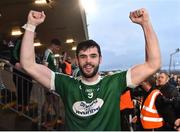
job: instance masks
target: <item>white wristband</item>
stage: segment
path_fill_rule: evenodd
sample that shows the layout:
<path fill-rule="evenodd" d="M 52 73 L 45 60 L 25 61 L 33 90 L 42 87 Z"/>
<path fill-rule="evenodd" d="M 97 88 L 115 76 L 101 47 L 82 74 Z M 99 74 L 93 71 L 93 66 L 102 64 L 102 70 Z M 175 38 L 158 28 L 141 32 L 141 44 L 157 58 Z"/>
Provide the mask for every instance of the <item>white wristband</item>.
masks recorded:
<path fill-rule="evenodd" d="M 24 28 L 26 30 L 33 32 L 35 32 L 36 26 L 30 24 L 26 24 L 23 26 L 21 27 Z"/>

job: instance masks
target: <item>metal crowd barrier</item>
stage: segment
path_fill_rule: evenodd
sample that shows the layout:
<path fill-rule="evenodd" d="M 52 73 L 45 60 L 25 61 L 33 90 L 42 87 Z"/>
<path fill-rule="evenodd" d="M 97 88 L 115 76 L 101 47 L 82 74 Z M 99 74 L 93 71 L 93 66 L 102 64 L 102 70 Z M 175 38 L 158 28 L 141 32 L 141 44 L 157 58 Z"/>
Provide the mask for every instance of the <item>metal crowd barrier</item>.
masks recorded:
<path fill-rule="evenodd" d="M 0 101 L 1 109 L 10 109 L 17 113 L 21 116 L 23 116 L 38 124 L 38 129 L 42 130 L 43 126 L 45 130 L 54 130 L 55 125 L 60 124 L 58 125 L 64 126 L 64 107 L 61 99 L 59 95 L 51 92 L 49 91 L 41 85 L 27 76 L 26 75 L 23 71 L 19 71 L 12 65 L 6 60 L 2 59 L 0 59 Z"/>

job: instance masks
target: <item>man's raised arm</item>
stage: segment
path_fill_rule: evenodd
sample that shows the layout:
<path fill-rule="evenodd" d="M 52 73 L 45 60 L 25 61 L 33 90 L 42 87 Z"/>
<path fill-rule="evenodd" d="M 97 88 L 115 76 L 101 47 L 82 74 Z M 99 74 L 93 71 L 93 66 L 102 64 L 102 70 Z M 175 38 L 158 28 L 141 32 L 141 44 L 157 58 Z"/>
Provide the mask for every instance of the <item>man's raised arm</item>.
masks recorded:
<path fill-rule="evenodd" d="M 48 88 L 50 88 L 51 72 L 47 67 L 36 63 L 35 60 L 35 56 L 34 45 L 34 32 L 35 28 L 45 20 L 45 16 L 44 12 L 30 11 L 28 16 L 27 25 L 26 23 L 23 27 L 25 30 L 25 32 L 22 40 L 20 56 L 20 62 L 24 70 L 29 74 L 36 80 L 43 85 Z"/>
<path fill-rule="evenodd" d="M 142 8 L 143 9 L 137 10 L 135 11 L 130 13 L 130 17 L 131 21 L 137 24 L 141 25 L 142 28 L 144 32 L 145 40 L 146 44 L 145 47 L 145 51 L 146 55 L 145 62 L 144 64 L 140 64 L 135 66 L 131 69 L 131 77 L 132 83 L 137 85 L 147 78 L 149 76 L 155 73 L 161 66 L 161 58 L 159 46 L 158 41 L 158 39 L 155 32 L 154 31 L 151 23 L 150 20 L 147 10 Z"/>

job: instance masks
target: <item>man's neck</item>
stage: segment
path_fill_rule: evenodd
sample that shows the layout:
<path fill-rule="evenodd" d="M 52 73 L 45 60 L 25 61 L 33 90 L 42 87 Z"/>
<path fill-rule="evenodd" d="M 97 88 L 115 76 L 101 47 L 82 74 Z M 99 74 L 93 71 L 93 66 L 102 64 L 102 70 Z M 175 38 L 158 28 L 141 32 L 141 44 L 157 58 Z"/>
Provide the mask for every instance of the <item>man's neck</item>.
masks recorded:
<path fill-rule="evenodd" d="M 86 78 L 82 76 L 82 82 L 85 84 L 89 85 L 93 85 L 97 84 L 100 80 L 101 78 L 99 74 L 97 73 L 94 77 L 90 78 Z"/>

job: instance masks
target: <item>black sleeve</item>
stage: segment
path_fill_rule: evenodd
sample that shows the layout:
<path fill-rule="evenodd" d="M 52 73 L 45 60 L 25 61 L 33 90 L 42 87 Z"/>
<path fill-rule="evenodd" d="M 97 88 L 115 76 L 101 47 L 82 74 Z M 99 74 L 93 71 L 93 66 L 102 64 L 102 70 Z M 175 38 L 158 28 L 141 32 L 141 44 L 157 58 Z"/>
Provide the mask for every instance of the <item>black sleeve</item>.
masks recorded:
<path fill-rule="evenodd" d="M 156 99 L 155 104 L 156 107 L 159 114 L 163 117 L 164 121 L 168 123 L 173 127 L 174 125 L 174 123 L 177 118 L 175 112 L 171 103 L 168 99 L 159 94 Z"/>
<path fill-rule="evenodd" d="M 10 58 L 10 62 L 13 66 L 14 65 L 20 61 L 17 60 L 13 57 Z"/>
<path fill-rule="evenodd" d="M 66 64 L 64 63 L 62 63 L 58 66 L 61 68 L 62 72 L 62 73 L 66 74 L 65 68 L 66 70 Z"/>
<path fill-rule="evenodd" d="M 66 65 L 65 63 L 60 63 L 59 66 L 60 68 L 65 69 Z"/>

